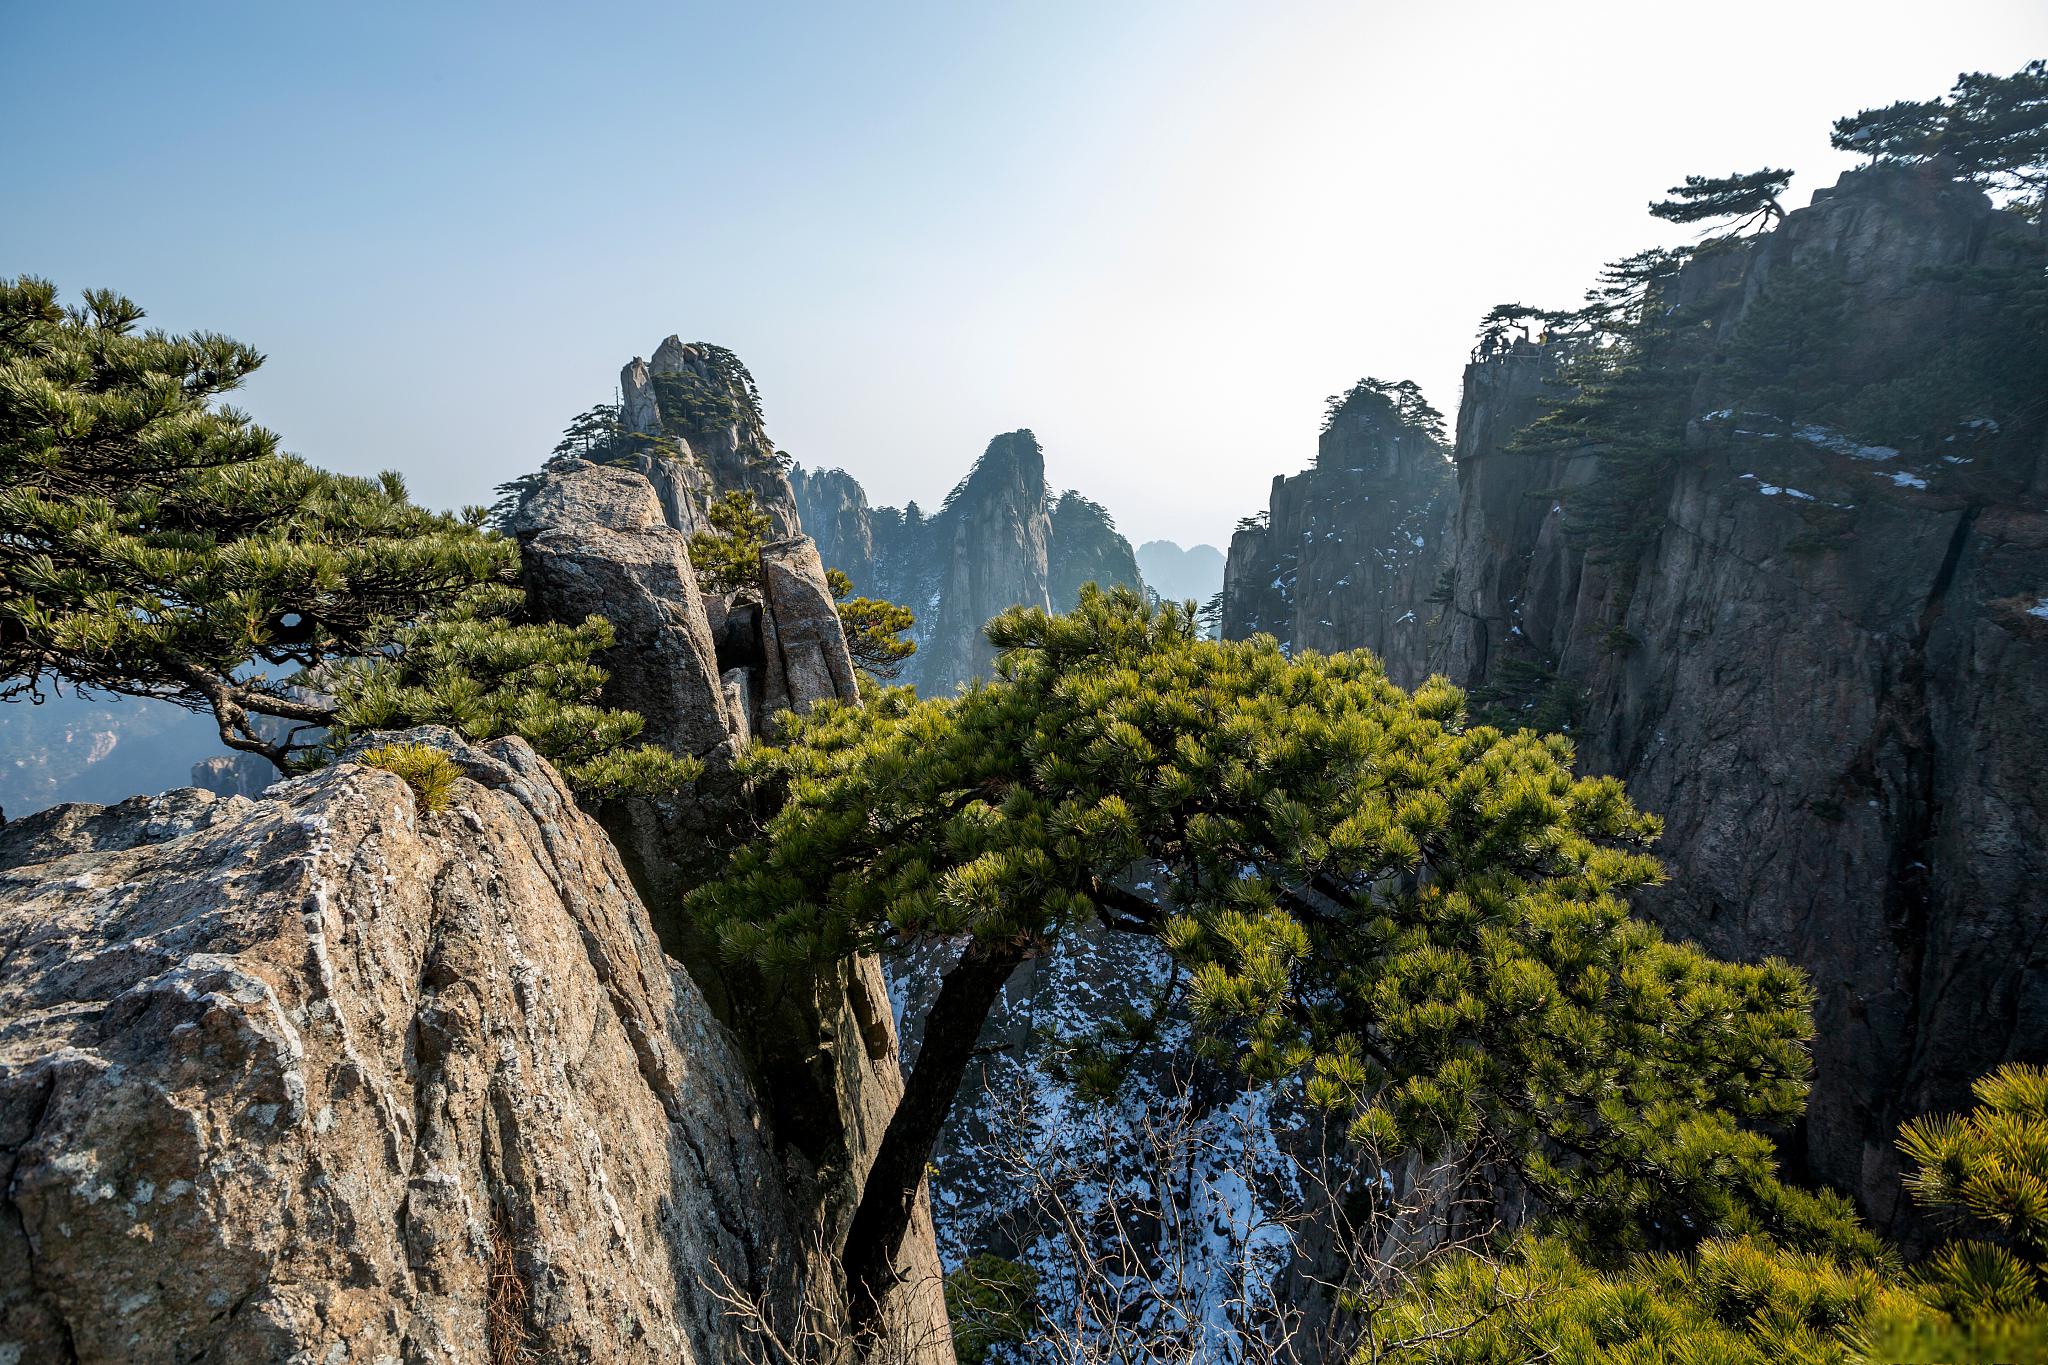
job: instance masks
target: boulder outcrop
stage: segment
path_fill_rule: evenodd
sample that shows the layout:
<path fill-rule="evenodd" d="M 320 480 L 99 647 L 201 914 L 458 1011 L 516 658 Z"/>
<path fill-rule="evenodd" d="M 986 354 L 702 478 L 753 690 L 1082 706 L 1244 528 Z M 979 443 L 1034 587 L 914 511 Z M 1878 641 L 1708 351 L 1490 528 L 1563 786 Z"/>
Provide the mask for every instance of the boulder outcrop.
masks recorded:
<path fill-rule="evenodd" d="M 734 1360 L 737 1340 L 717 1289 L 791 1303 L 806 1263 L 809 1222 L 786 1188 L 773 1140 L 737 1050 L 686 973 L 664 958 L 610 841 L 521 740 L 472 745 L 432 729 L 403 736 L 440 747 L 464 773 L 446 810 L 427 812 L 398 775 L 349 761 L 274 787 L 259 801 L 184 790 L 108 808 L 63 806 L 0 830 L 0 1356 L 19 1361 L 326 1360 Z"/>

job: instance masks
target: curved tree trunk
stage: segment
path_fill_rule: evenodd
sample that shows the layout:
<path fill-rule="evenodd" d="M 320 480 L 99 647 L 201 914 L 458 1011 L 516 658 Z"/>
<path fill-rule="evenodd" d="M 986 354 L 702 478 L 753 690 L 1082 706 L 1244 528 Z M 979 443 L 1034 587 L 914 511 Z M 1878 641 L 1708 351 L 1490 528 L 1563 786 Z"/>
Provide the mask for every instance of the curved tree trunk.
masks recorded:
<path fill-rule="evenodd" d="M 957 964 L 947 973 L 926 1020 L 923 1037 L 905 1092 L 887 1127 L 869 1171 L 841 1257 L 847 1280 L 851 1324 L 859 1336 L 872 1329 L 894 1278 L 894 1263 L 937 1139 L 989 1015 L 1006 980 L 1027 955 L 1026 945 L 1015 940 L 993 943 L 973 938 Z"/>

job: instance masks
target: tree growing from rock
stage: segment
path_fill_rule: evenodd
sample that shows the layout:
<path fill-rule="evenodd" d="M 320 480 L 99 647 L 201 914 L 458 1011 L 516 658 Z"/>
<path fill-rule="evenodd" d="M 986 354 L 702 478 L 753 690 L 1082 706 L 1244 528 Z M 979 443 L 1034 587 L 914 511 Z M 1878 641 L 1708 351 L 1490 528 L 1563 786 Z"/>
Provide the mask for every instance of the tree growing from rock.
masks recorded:
<path fill-rule="evenodd" d="M 1926 101 L 1903 101 L 1839 118 L 1830 138 L 1834 148 L 1864 155 L 1881 164 L 1936 164 L 2036 215 L 2048 188 L 2048 61 L 2036 60 L 2009 76 L 1974 73 L 1960 74 L 1947 97 Z"/>
<path fill-rule="evenodd" d="M 1413 380 L 1385 381 L 1367 377 L 1359 380 L 1347 392 L 1327 397 L 1323 430 L 1328 431 L 1347 408 L 1360 403 L 1379 403 L 1398 424 L 1419 432 L 1441 445 L 1447 437 L 1443 414 L 1427 402 L 1418 385 Z"/>
<path fill-rule="evenodd" d="M 853 665 L 877 680 L 888 681 L 899 675 L 903 661 L 916 652 L 916 644 L 902 635 L 916 624 L 914 614 L 907 608 L 883 599 L 850 596 L 854 588 L 851 579 L 839 569 L 827 570 L 827 584 L 834 600 Z"/>
<path fill-rule="evenodd" d="M 600 464 L 627 464 L 643 454 L 656 458 L 681 459 L 681 444 L 672 436 L 635 432 L 623 427 L 619 404 L 598 404 L 572 418 L 553 449 L 537 470 L 496 486 L 497 497 L 488 511 L 487 524 L 502 531 L 524 501 L 545 482 L 548 475 L 570 462 L 579 461 Z"/>
<path fill-rule="evenodd" d="M 414 506 L 395 473 L 372 480 L 334 475 L 278 451 L 276 436 L 220 402 L 262 363 L 256 350 L 220 335 L 138 330 L 143 310 L 112 291 L 87 291 L 78 307 L 62 308 L 50 282 L 26 277 L 0 284 L 0 698 L 38 700 L 49 686 L 153 698 L 214 716 L 223 743 L 285 766 L 321 762 L 331 726 L 447 719 L 482 737 L 466 720 L 487 710 L 498 718 L 489 733 L 520 733 L 557 757 L 555 738 L 588 723 L 611 749 L 637 729 L 637 716 L 561 708 L 582 705 L 600 635 L 591 628 L 519 624 L 515 547 L 480 528 L 483 513 L 443 514 Z M 498 676 L 424 669 L 426 655 L 488 616 L 545 667 Z M 354 685 L 414 670 L 404 691 L 377 691 L 369 711 Z M 652 756 L 631 760 L 640 777 L 684 775 Z M 574 761 L 596 760 L 585 739 Z"/>
<path fill-rule="evenodd" d="M 1753 227 L 1766 227 L 1784 218 L 1784 210 L 1779 201 L 1793 175 L 1792 171 L 1765 167 L 1761 170 L 1718 177 L 1691 175 L 1668 191 L 1672 198 L 1650 203 L 1649 210 L 1653 216 L 1677 223 L 1727 221 L 1726 233 L 1734 236 Z"/>
<path fill-rule="evenodd" d="M 1156 937 L 1180 964 L 1196 1019 L 1248 1080 L 1302 1076 L 1311 1101 L 1381 1152 L 1507 1151 L 1512 1180 L 1610 1246 L 1648 1245 L 1737 1228 L 1825 1225 L 1840 1209 L 1776 1182 L 1770 1141 L 1750 1125 L 1787 1122 L 1804 1102 L 1810 991 L 1789 966 L 1722 964 L 1630 917 L 1623 896 L 1662 875 L 1645 847 L 1658 828 L 1610 779 L 1573 778 L 1567 741 L 1466 725 L 1461 694 L 1438 679 L 1407 695 L 1364 653 L 1288 658 L 1272 640 L 1204 641 L 1187 610 L 1088 588 L 1070 616 L 1017 608 L 988 625 L 999 652 L 994 681 L 941 701 L 884 692 L 863 710 L 827 704 L 791 721 L 785 743 L 749 755 L 750 776 L 785 798 L 765 833 L 691 900 L 735 967 L 794 977 L 848 954 L 938 938 L 963 945 L 932 1006 L 907 1090 L 881 1142 L 842 1254 L 857 1309 L 880 1299 L 930 1154 L 991 1007 L 1016 966 L 1083 922 Z"/>
<path fill-rule="evenodd" d="M 759 508 L 753 493 L 734 489 L 708 505 L 705 512 L 713 530 L 695 532 L 689 539 L 689 556 L 701 588 L 708 592 L 729 593 L 756 584 L 760 577 L 763 542 L 772 535 L 772 518 Z"/>

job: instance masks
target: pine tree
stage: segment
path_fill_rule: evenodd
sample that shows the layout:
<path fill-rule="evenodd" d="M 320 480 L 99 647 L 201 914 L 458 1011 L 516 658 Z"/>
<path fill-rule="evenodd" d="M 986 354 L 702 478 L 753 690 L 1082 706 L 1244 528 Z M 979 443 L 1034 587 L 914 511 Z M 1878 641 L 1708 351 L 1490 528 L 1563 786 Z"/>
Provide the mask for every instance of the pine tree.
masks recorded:
<path fill-rule="evenodd" d="M 1739 173 L 1721 177 L 1687 176 L 1683 184 L 1670 189 L 1671 199 L 1652 202 L 1648 208 L 1652 215 L 1678 224 L 1725 219 L 1735 221 L 1728 234 L 1737 234 L 1753 226 L 1769 226 L 1785 216 L 1778 197 L 1783 194 L 1794 172 L 1788 170 L 1765 168 L 1747 173 Z"/>
<path fill-rule="evenodd" d="M 610 623 L 594 615 L 577 626 L 523 621 L 524 593 L 508 585 L 490 585 L 475 589 L 452 607 L 399 631 L 383 655 L 340 662 L 330 668 L 325 682 L 337 701 L 327 748 L 339 751 L 357 734 L 421 724 L 445 724 L 476 741 L 517 734 L 556 765 L 581 797 L 603 800 L 630 794 L 663 795 L 679 790 L 701 774 L 702 762 L 655 745 L 631 743 L 645 727 L 638 713 L 599 705 L 608 674 L 595 660 L 616 639 Z"/>
<path fill-rule="evenodd" d="M 1431 1270 L 1411 1291 L 1371 1305 L 1373 1358 L 1479 1365 L 1506 1365 L 1538 1357 L 1568 1365 L 1610 1361 L 1678 1359 L 1764 1365 L 1789 1360 L 1835 1365 L 1857 1362 L 2004 1362 L 2048 1359 L 2048 1069 L 2012 1064 L 1977 1082 L 1977 1107 L 1965 1116 L 1927 1116 L 1902 1125 L 1899 1145 L 1909 1162 L 1906 1190 L 1922 1207 L 1964 1215 L 1984 1224 L 1990 1239 L 1946 1241 L 1914 1267 L 1856 1223 L 1843 1201 L 1829 1194 L 1784 1193 L 1803 1203 L 1805 1215 L 1775 1234 L 1757 1228 L 1704 1242 L 1693 1253 L 1603 1257 L 1578 1228 L 1560 1221 L 1520 1236 L 1503 1259 L 1461 1255 Z"/>
<path fill-rule="evenodd" d="M 2036 215 L 2048 190 L 2048 61 L 2036 60 L 2007 77 L 1972 72 L 1960 75 L 1945 99 L 1900 102 L 1837 119 L 1831 137 L 1833 147 L 1871 157 L 1874 162 L 1907 165 L 1936 164 Z"/>
<path fill-rule="evenodd" d="M 671 459 L 681 458 L 681 444 L 672 436 L 628 431 L 621 423 L 621 410 L 618 404 L 599 404 L 573 417 L 550 453 L 537 470 L 496 486 L 497 497 L 489 509 L 486 524 L 503 531 L 516 511 L 544 483 L 549 474 L 571 462 L 625 464 L 642 455 Z"/>
<path fill-rule="evenodd" d="M 917 1063 L 879 1149 L 843 1252 L 858 1305 L 883 1284 L 935 1140 L 993 1002 L 1012 970 L 1071 926 L 1090 922 L 1156 937 L 1181 965 L 1201 1029 L 1249 1080 L 1306 1076 L 1310 1098 L 1380 1154 L 1497 1144 L 1541 1201 L 1618 1246 L 1803 1218 L 1774 1179 L 1771 1143 L 1748 1125 L 1786 1122 L 1804 1102 L 1810 991 L 1791 967 L 1721 964 L 1629 917 L 1623 896 L 1662 875 L 1643 847 L 1657 830 L 1611 779 L 1574 779 L 1565 740 L 1465 725 L 1462 695 L 1438 679 L 1407 695 L 1365 653 L 1288 658 L 1269 636 L 1232 644 L 1203 639 L 1186 609 L 1089 588 L 1070 616 L 1017 608 L 990 623 L 997 677 L 954 698 L 918 701 L 902 691 L 879 693 L 864 710 L 825 705 L 793 720 L 781 747 L 758 746 L 745 761 L 759 788 L 785 797 L 765 833 L 691 901 L 735 969 L 794 976 L 848 954 L 922 940 L 965 938 L 926 1021 Z"/>
<path fill-rule="evenodd" d="M 565 732 L 559 707 L 586 704 L 599 636 L 591 626 L 522 625 L 504 637 L 558 670 L 490 678 L 446 667 L 452 640 L 488 616 L 501 631 L 519 612 L 516 547 L 480 528 L 481 510 L 451 516 L 413 506 L 395 473 L 371 480 L 333 475 L 277 451 L 277 437 L 219 401 L 262 363 L 256 351 L 222 336 L 136 330 L 143 311 L 111 291 L 89 291 L 78 308 L 60 308 L 51 283 L 26 277 L 0 285 L 0 697 L 39 699 L 50 685 L 158 699 L 214 715 L 223 743 L 295 767 L 322 761 L 336 739 L 367 723 L 395 726 L 449 719 L 473 735 L 522 733 L 552 756 L 569 753 L 548 738 Z M 571 712 L 587 726 L 573 761 L 588 764 L 631 733 L 638 717 Z M 684 773 L 653 755 L 627 759 L 621 751 L 588 773 L 674 780 Z M 492 727 L 461 723 L 472 706 L 500 716 Z M 373 679 L 374 707 L 353 690 Z M 406 690 L 385 686 L 399 675 L 412 678 Z"/>
<path fill-rule="evenodd" d="M 1359 379 L 1348 391 L 1328 397 L 1322 430 L 1328 432 L 1342 413 L 1358 405 L 1370 405 L 1380 410 L 1396 424 L 1417 432 L 1438 445 L 1445 444 L 1448 435 L 1442 413 L 1427 402 L 1417 384 L 1413 380 L 1387 381 L 1366 377 Z"/>
<path fill-rule="evenodd" d="M 772 518 L 759 509 L 752 492 L 734 490 L 707 506 L 706 515 L 714 530 L 694 533 L 689 540 L 689 553 L 700 587 L 709 592 L 730 592 L 756 584 L 760 579 L 763 541 L 772 534 Z"/>
<path fill-rule="evenodd" d="M 1518 303 L 1502 303 L 1494 306 L 1482 319 L 1477 343 L 1484 354 L 1505 348 L 1515 338 L 1510 334 L 1520 331 L 1519 340 L 1526 342 L 1532 339 L 1530 335 L 1531 326 L 1548 320 L 1550 315 L 1543 310 Z"/>

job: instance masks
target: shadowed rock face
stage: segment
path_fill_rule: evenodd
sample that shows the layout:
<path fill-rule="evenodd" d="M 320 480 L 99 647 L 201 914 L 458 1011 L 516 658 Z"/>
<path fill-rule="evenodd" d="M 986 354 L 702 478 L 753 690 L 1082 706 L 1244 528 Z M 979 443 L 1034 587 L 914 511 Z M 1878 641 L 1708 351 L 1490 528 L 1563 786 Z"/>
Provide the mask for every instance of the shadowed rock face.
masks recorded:
<path fill-rule="evenodd" d="M 1293 650 L 1371 649 L 1387 662 L 1393 681 L 1411 687 L 1423 679 L 1415 668 L 1435 608 L 1428 600 L 1435 582 L 1454 499 L 1452 467 L 1438 441 L 1397 421 L 1384 403 L 1363 394 L 1337 409 L 1321 438 L 1315 467 L 1293 477 L 1275 477 L 1266 518 L 1242 523 L 1232 538 L 1225 572 L 1221 634 L 1231 640 L 1267 632 Z"/>
<path fill-rule="evenodd" d="M 1468 368 L 1458 424 L 1455 507 L 1441 559 L 1450 598 L 1419 610 L 1442 619 L 1421 638 L 1372 634 L 1383 599 L 1404 589 L 1385 578 L 1294 594 L 1293 619 L 1340 622 L 1333 637 L 1300 627 L 1297 644 L 1384 648 L 1392 674 L 1408 682 L 1438 670 L 1469 690 L 1542 675 L 1570 701 L 1581 767 L 1624 776 L 1637 803 L 1664 816 L 1671 882 L 1645 904 L 1670 929 L 1725 957 L 1785 956 L 1809 970 L 1819 991 L 1813 1101 L 1794 1151 L 1818 1177 L 1852 1191 L 1881 1224 L 1903 1219 L 1893 1136 L 1905 1116 L 1967 1106 L 1969 1080 L 2005 1060 L 2038 1058 L 2048 1046 L 2048 980 L 2040 888 L 2048 883 L 2048 618 L 2048 486 L 2043 431 L 1960 426 L 1954 439 L 1916 453 L 1866 445 L 1846 434 L 1728 410 L 1719 370 L 1699 374 L 1684 458 L 1645 521 L 1657 527 L 1637 561 L 1596 563 L 1566 527 L 1572 492 L 1598 477 L 1597 452 L 1574 449 L 1538 456 L 1508 450 L 1510 439 L 1558 400 L 1556 355 L 1522 346 Z M 1965 332 L 1975 303 L 1926 268 L 1994 263 L 2008 227 L 1977 192 L 1911 173 L 1855 172 L 1764 238 L 1686 267 L 1677 297 L 1716 300 L 1717 334 L 1735 338 L 1780 273 L 1795 265 L 1839 279 L 1844 363 L 1864 384 L 1912 378 L 1932 339 Z M 1343 504 L 1334 498 L 1310 510 L 1327 519 Z"/>
<path fill-rule="evenodd" d="M 803 1266 L 804 1231 L 738 1054 L 686 974 L 665 959 L 609 841 L 521 740 L 468 746 L 441 729 L 405 735 L 443 748 L 465 773 L 447 810 L 426 814 L 397 775 L 347 762 L 276 787 L 260 801 L 183 790 L 110 808 L 62 806 L 0 831 L 0 1339 L 22 1360 L 377 1359 L 494 1360 L 508 1343 L 543 1359 L 725 1361 L 731 1328 L 702 1281 L 719 1267 L 746 1289 L 787 1299 Z"/>

